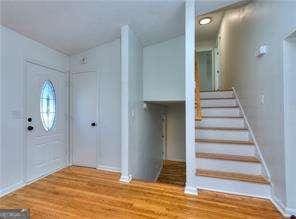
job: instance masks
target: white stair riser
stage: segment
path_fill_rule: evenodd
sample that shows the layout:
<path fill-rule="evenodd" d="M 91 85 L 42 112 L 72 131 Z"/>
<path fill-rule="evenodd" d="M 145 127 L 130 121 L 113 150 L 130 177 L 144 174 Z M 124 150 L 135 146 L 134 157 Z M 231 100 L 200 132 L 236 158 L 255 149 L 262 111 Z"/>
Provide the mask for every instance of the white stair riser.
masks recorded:
<path fill-rule="evenodd" d="M 236 99 L 202 99 L 201 102 L 201 106 L 204 107 L 224 107 L 237 106 L 237 102 Z"/>
<path fill-rule="evenodd" d="M 248 162 L 232 161 L 226 160 L 212 159 L 202 158 L 198 158 L 197 157 L 196 162 L 197 169 L 206 169 L 211 170 L 228 172 L 232 172 L 255 175 L 260 175 L 262 172 L 262 168 L 260 163 Z"/>
<path fill-rule="evenodd" d="M 236 116 L 240 116 L 241 114 L 239 108 L 202 108 L 202 115 L 205 116 L 229 116 L 227 117 Z"/>
<path fill-rule="evenodd" d="M 245 128 L 245 123 L 243 118 L 203 118 L 201 121 L 197 121 L 196 124 L 196 126 L 203 127 L 218 127 L 235 128 Z"/>
<path fill-rule="evenodd" d="M 211 143 L 200 142 L 196 143 L 196 150 L 197 152 L 208 153 L 227 154 L 231 155 L 248 156 L 255 156 L 255 149 L 254 145 L 243 145 L 231 144 Z"/>
<path fill-rule="evenodd" d="M 218 130 L 200 129 L 196 129 L 196 135 L 198 139 L 205 139 L 224 140 L 245 141 L 249 141 L 250 139 L 249 133 L 246 129 L 246 131 L 224 130 Z"/>
<path fill-rule="evenodd" d="M 220 92 L 201 92 L 201 98 L 230 98 L 234 97 L 233 91 L 224 91 Z"/>
<path fill-rule="evenodd" d="M 270 185 L 253 183 L 234 180 L 221 179 L 208 177 L 197 176 L 195 180 L 196 180 L 197 186 L 200 189 L 206 189 L 221 192 L 236 194 L 244 195 L 263 198 L 270 198 L 271 196 L 271 189 Z"/>

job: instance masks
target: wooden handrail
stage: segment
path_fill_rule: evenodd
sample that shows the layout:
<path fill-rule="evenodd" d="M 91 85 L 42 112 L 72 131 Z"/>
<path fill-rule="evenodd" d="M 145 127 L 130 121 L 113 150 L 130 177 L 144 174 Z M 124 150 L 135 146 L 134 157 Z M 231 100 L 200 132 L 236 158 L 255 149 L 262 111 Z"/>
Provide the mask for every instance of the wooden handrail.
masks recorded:
<path fill-rule="evenodd" d="M 202 120 L 201 100 L 200 99 L 200 77 L 199 64 L 199 60 L 196 52 L 195 54 L 195 85 L 196 83 L 195 90 L 195 116 L 196 120 Z"/>

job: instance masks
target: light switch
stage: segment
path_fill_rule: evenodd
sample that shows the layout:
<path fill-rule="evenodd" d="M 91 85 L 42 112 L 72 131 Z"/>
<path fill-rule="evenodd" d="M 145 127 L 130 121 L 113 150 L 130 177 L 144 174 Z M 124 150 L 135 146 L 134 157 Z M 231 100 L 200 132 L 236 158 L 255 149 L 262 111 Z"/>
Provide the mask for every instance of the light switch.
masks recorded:
<path fill-rule="evenodd" d="M 135 111 L 133 109 L 131 112 L 131 117 L 134 118 L 135 116 Z"/>

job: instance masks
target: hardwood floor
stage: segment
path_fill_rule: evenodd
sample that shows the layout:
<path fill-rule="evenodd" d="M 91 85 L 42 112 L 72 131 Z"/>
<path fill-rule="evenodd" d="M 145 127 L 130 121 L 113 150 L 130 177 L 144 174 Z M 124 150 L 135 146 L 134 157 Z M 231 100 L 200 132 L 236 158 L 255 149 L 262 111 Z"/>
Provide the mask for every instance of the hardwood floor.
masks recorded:
<path fill-rule="evenodd" d="M 186 174 L 186 167 L 185 162 L 184 162 L 165 160 L 164 163 L 163 168 L 160 175 L 159 176 L 157 182 L 162 183 L 172 184 L 174 185 L 185 186 Z"/>
<path fill-rule="evenodd" d="M 123 184 L 119 182 L 119 174 L 87 168 L 77 167 L 69 167 L 35 182 L 0 199 L 0 208 L 30 208 L 31 218 L 36 219 L 47 218 L 45 219 L 90 218 L 94 219 L 99 218 L 169 218 L 226 218 L 282 218 L 271 202 L 266 200 L 206 191 L 200 191 L 198 197 L 184 195 L 183 191 L 184 187 L 159 183 L 153 183 L 137 181 L 133 181 L 129 184 Z"/>

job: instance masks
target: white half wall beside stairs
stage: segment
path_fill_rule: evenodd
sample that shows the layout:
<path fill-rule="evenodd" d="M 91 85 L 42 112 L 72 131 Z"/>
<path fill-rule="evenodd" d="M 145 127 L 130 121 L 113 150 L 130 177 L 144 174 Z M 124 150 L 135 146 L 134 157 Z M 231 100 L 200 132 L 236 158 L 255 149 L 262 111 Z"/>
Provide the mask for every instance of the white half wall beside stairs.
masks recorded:
<path fill-rule="evenodd" d="M 246 123 L 240 104 L 233 91 L 205 92 L 201 92 L 201 102 L 203 117 L 201 121 L 196 121 L 196 180 L 198 188 L 224 192 L 265 198 L 271 198 L 271 185 L 264 166 L 254 143 L 254 140 Z"/>
<path fill-rule="evenodd" d="M 149 181 L 154 181 L 158 175 L 162 167 L 163 156 L 162 154 L 163 150 L 162 143 L 161 115 L 163 114 L 163 107 L 159 105 L 155 104 L 146 103 L 146 107 L 143 107 L 143 80 L 142 67 L 143 47 L 137 35 L 131 30 L 129 26 L 122 27 L 121 40 L 121 69 L 122 67 L 121 76 L 121 103 L 122 107 L 121 124 L 121 163 L 121 182 L 129 182 L 131 178 Z"/>

